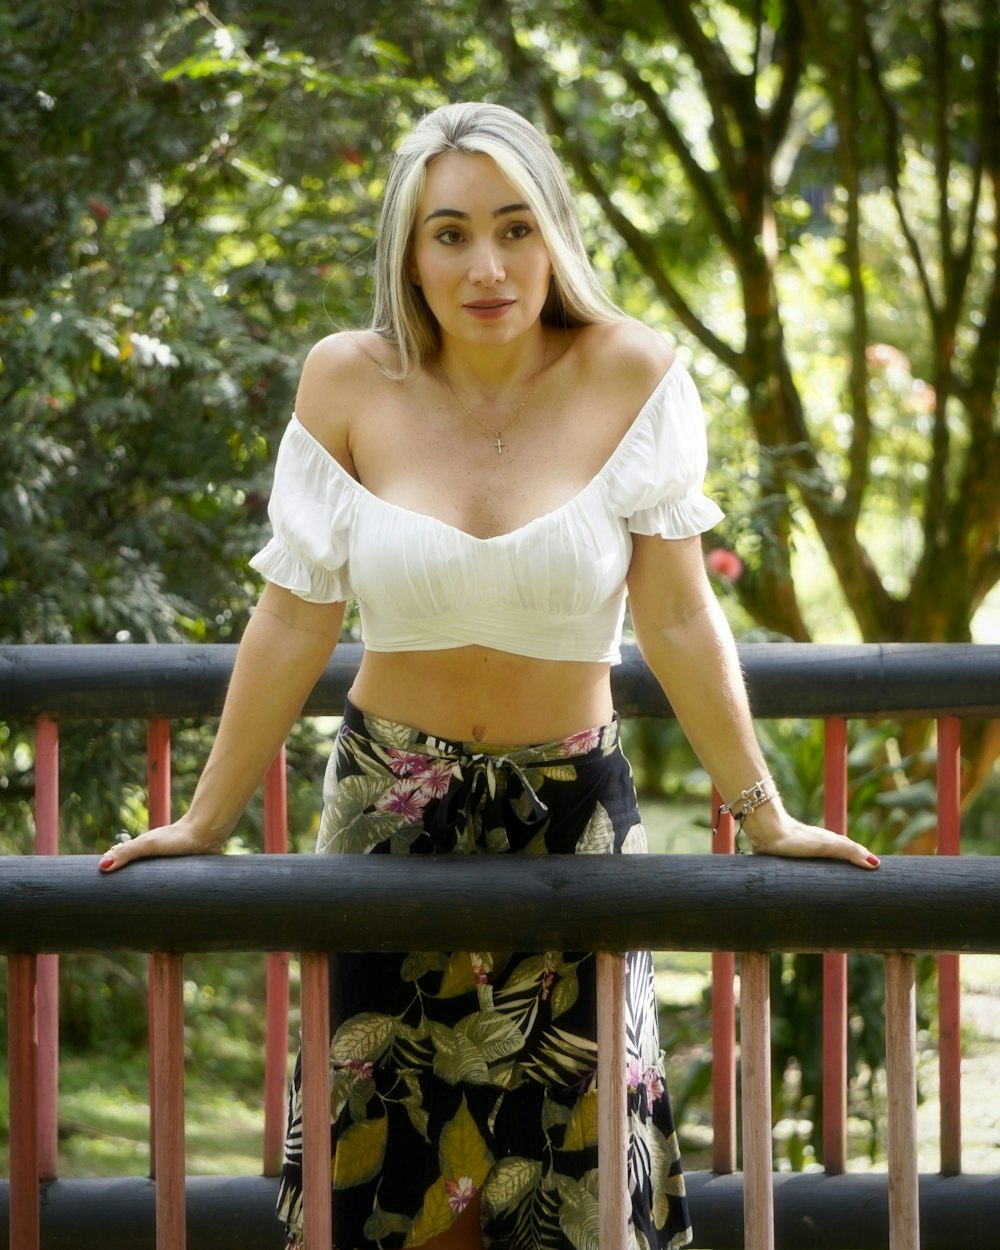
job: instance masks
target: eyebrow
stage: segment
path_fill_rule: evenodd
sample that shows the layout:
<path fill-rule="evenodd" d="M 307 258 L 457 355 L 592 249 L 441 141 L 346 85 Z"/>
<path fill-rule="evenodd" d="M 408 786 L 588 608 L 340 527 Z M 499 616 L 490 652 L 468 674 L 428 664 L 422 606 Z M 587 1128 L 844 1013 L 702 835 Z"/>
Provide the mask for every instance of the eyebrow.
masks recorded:
<path fill-rule="evenodd" d="M 425 223 L 440 217 L 446 217 L 469 221 L 471 215 L 461 210 L 446 207 L 434 210 L 424 219 Z M 506 215 L 522 212 L 530 212 L 529 206 L 523 202 L 503 206 L 493 211 L 492 216 L 496 218 Z"/>

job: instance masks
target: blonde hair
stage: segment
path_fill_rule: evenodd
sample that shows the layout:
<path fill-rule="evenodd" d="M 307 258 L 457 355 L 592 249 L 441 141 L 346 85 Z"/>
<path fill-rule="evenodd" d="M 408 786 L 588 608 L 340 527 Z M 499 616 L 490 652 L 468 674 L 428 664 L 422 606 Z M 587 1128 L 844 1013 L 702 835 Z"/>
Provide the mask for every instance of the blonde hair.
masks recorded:
<path fill-rule="evenodd" d="M 553 265 L 552 287 L 541 316 L 545 324 L 568 327 L 622 320 L 624 316 L 606 293 L 587 256 L 571 191 L 564 170 L 546 138 L 536 128 L 513 110 L 491 103 L 460 103 L 443 106 L 424 116 L 396 150 L 387 179 L 376 249 L 372 329 L 397 348 L 399 366 L 392 376 L 404 377 L 440 348 L 438 325 L 418 288 L 410 281 L 407 270 L 416 211 L 424 189 L 427 166 L 438 156 L 452 151 L 489 156 L 533 213 Z"/>

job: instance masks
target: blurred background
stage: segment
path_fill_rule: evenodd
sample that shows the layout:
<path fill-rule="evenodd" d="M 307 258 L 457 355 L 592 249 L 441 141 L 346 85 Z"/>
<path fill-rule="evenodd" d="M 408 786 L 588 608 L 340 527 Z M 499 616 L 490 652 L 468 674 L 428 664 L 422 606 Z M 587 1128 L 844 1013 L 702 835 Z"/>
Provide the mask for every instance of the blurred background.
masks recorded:
<path fill-rule="evenodd" d="M 492 99 L 519 109 L 549 133 L 571 176 L 592 258 L 621 306 L 673 339 L 705 399 L 711 457 L 708 487 L 728 516 L 706 542 L 706 563 L 740 641 L 1000 642 L 1000 428 L 997 411 L 1000 346 L 1000 22 L 994 0 L 862 0 L 838 6 L 815 0 L 559 0 L 146 3 L 23 0 L 0 10 L 0 643 L 236 642 L 260 587 L 246 560 L 265 540 L 270 469 L 305 352 L 325 332 L 366 324 L 377 214 L 390 150 L 425 110 L 454 99 Z M 67 1173 L 128 1170 L 144 1135 L 144 1071 L 128 1084 L 129 1060 L 145 1047 L 144 959 L 66 959 L 63 977 L 63 1126 Z M 256 1170 L 261 1047 L 261 961 L 189 959 L 189 1074 L 202 1109 L 189 1131 L 192 1171 Z M 926 724 L 851 724 L 851 827 L 881 853 L 927 850 L 934 832 L 933 739 Z M 102 850 L 112 829 L 146 827 L 144 725 L 68 723 L 62 727 L 62 845 L 68 853 Z M 673 723 L 632 722 L 628 739 L 656 850 L 706 850 L 709 787 Z M 814 1162 L 817 1055 L 797 1026 L 816 1017 L 816 962 L 776 958 L 776 1083 L 783 1092 L 787 1167 Z M 708 1083 L 704 962 L 661 957 L 664 1027 L 690 1152 L 698 1150 L 698 1109 Z M 881 990 L 861 960 L 852 972 L 852 1086 L 861 1155 L 878 1161 Z M 964 727 L 964 848 L 994 854 L 1000 841 L 1000 730 L 970 722 Z M 822 819 L 822 726 L 798 722 L 761 725 L 779 782 L 803 817 Z M 33 726 L 0 721 L 0 854 L 32 847 Z M 291 841 L 311 849 L 331 723 L 303 721 L 289 746 Z M 174 802 L 182 809 L 205 755 L 208 726 L 174 725 Z M 253 806 L 229 850 L 260 849 L 261 813 Z"/>

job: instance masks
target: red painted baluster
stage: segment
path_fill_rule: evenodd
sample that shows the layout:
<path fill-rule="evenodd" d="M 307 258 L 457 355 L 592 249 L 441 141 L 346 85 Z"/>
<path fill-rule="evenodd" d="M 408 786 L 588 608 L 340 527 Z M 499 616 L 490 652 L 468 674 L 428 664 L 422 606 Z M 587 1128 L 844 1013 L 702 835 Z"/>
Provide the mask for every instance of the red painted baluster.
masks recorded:
<path fill-rule="evenodd" d="M 30 955 L 9 955 L 8 960 L 8 1059 L 9 1071 L 10 1169 L 9 1212 L 10 1246 L 20 1250 L 40 1250 L 40 1212 L 37 1162 L 38 1158 L 36 1015 L 36 959 Z"/>
<path fill-rule="evenodd" d="M 625 999 L 625 957 L 617 953 L 600 951 L 596 958 L 598 1083 L 599 1245 L 625 1247 L 628 1243 L 629 1190 L 628 1167 L 627 1053 Z"/>
<path fill-rule="evenodd" d="M 155 954 L 150 957 L 150 974 L 157 1030 L 157 1044 L 153 1075 L 153 1106 L 155 1110 L 154 1156 L 156 1161 L 156 1250 L 185 1250 L 186 1240 L 185 1174 L 183 955 Z"/>
<path fill-rule="evenodd" d="M 736 1169 L 736 1074 L 735 1051 L 735 955 L 731 952 L 713 951 L 712 956 L 712 1057 L 713 1135 L 713 1170 L 719 1174 L 732 1174 Z M 712 854 L 731 854 L 735 851 L 733 818 L 727 814 L 722 819 L 712 845 Z M 712 819 L 724 800 L 713 789 L 712 802 Z"/>
<path fill-rule="evenodd" d="M 842 1174 L 846 1169 L 847 1061 L 847 956 L 842 953 L 824 953 L 823 958 L 823 1159 L 826 1173 Z M 824 822 L 828 828 L 839 834 L 847 834 L 847 721 L 839 717 L 829 717 L 825 723 L 824 764 Z"/>
<path fill-rule="evenodd" d="M 943 1175 L 959 1175 L 962 1169 L 961 1124 L 961 1092 L 960 967 L 958 954 L 945 953 L 937 956 L 938 976 L 940 1120 L 940 1167 Z M 958 855 L 960 851 L 961 755 L 961 732 L 959 718 L 942 716 L 937 723 L 938 822 L 937 849 L 938 855 Z"/>
<path fill-rule="evenodd" d="M 285 952 L 275 952 L 267 955 L 266 1008 L 263 1175 L 272 1176 L 279 1174 L 282 1159 L 287 1091 L 289 992 L 289 955 Z M 286 753 L 283 745 L 264 778 L 264 853 L 287 853 L 287 810 Z"/>
<path fill-rule="evenodd" d="M 170 722 L 164 718 L 153 718 L 147 724 L 147 806 L 150 829 L 170 823 L 170 796 L 171 774 L 170 747 Z M 157 1174 L 156 1144 L 157 1136 L 156 1126 L 157 1104 L 155 1085 L 157 1009 L 155 987 L 158 980 L 154 974 L 153 957 L 148 960 L 148 974 L 150 989 L 150 1000 L 148 1009 L 150 1081 L 150 1176 L 155 1178 Z"/>
<path fill-rule="evenodd" d="M 300 957 L 301 966 L 303 1163 L 304 1232 L 307 1247 L 326 1247 L 332 1245 L 331 1179 L 330 1070 L 329 958 L 325 953 L 305 952 Z"/>
<path fill-rule="evenodd" d="M 747 1250 L 774 1250 L 773 1168 L 772 1155 L 770 1020 L 770 959 L 767 952 L 744 952 L 741 956 L 740 1006 L 741 1080 L 743 1110 L 744 1244 Z"/>
<path fill-rule="evenodd" d="M 59 1009 L 59 957 L 53 953 L 38 956 L 36 965 L 38 1122 L 38 1176 L 43 1179 L 55 1178 L 58 1166 Z M 53 856 L 59 854 L 59 729 L 56 721 L 43 717 L 37 721 L 35 753 L 35 855 Z"/>
<path fill-rule="evenodd" d="M 910 954 L 888 953 L 885 958 L 886 996 L 886 1061 L 888 1144 L 889 1250 L 920 1250 L 918 1165 L 917 1160 L 917 1119 L 915 958 Z"/>

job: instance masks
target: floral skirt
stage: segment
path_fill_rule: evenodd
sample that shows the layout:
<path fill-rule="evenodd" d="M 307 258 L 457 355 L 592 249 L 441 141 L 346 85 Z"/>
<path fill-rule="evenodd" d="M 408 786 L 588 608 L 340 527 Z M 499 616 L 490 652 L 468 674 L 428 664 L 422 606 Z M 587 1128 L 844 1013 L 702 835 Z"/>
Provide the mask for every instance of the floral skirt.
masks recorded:
<path fill-rule="evenodd" d="M 469 1204 L 479 1198 L 484 1244 L 492 1250 L 598 1250 L 598 1213 L 595 958 L 588 952 L 416 951 L 332 956 L 331 1116 L 334 1250 L 414 1248 L 449 1228 Z M 318 853 L 472 854 L 641 853 L 646 847 L 630 768 L 621 750 L 618 721 L 541 746 L 500 748 L 442 740 L 361 712 L 348 703 L 327 771 Z M 651 958 L 645 951 L 628 956 L 627 1009 L 630 1221 L 629 1250 L 671 1250 L 691 1240 L 683 1179 L 659 1043 Z M 293 1078 L 278 1207 L 291 1248 L 315 1250 L 303 1228 L 300 1061 Z"/>

